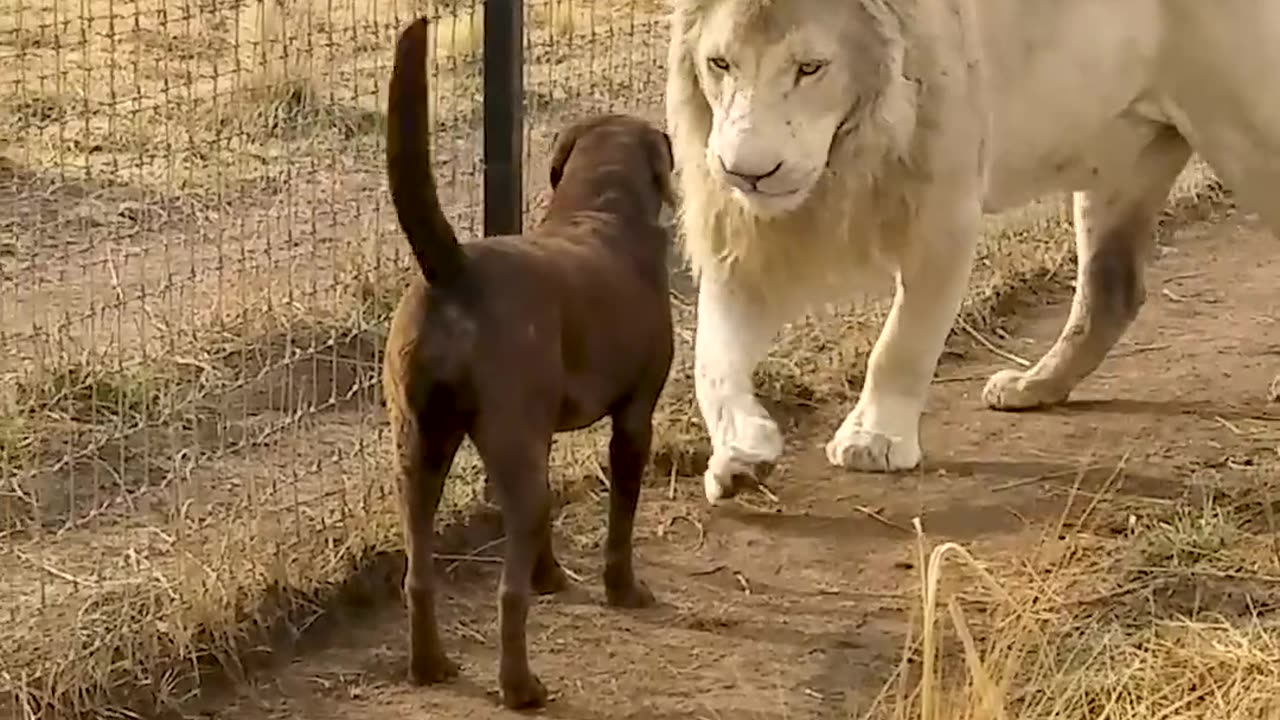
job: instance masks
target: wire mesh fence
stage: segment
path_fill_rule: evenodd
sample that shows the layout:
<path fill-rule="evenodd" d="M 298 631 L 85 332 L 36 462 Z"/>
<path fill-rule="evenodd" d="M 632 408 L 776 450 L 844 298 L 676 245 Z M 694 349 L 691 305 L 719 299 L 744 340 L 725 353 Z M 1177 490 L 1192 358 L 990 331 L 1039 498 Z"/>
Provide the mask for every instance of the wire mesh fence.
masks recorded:
<path fill-rule="evenodd" d="M 386 0 L 4 0 L 0 21 L 0 345 L 3 349 L 0 427 L 0 578 L 0 682 L 17 691 L 21 716 L 45 705 L 95 707 L 105 691 L 144 687 L 163 703 L 184 691 L 172 659 L 196 661 L 204 632 L 254 619 L 256 599 L 275 586 L 306 588 L 339 579 L 354 557 L 391 532 L 393 480 L 386 467 L 377 386 L 383 329 L 410 266 L 386 198 L 381 144 L 386 81 L 395 34 L 422 11 L 436 17 L 433 59 L 436 167 L 447 211 L 462 233 L 480 233 L 483 6 L 477 2 Z M 526 2 L 526 209 L 538 215 L 550 142 L 561 119 L 605 108 L 660 114 L 662 28 L 659 2 Z"/>
<path fill-rule="evenodd" d="M 232 649 L 295 608 L 289 600 L 341 581 L 361 559 L 399 539 L 377 386 L 385 324 L 412 267 L 386 197 L 382 148 L 386 80 L 396 32 L 419 12 L 435 16 L 432 65 L 435 167 L 447 212 L 462 234 L 481 233 L 483 3 L 472 0 L 0 0 L 0 505 L 0 704 L 12 696 L 15 717 L 34 717 L 45 707 L 100 712 L 125 694 L 139 691 L 161 706 L 182 701 L 207 662 L 234 666 Z M 547 163 L 555 133 L 568 120 L 592 112 L 621 109 L 661 123 L 666 33 L 662 0 L 532 0 L 524 3 L 524 213 L 526 226 L 539 218 L 547 200 Z M 1068 219 L 1056 198 L 1017 216 L 1030 232 Z M 984 259 L 1006 252 L 997 232 L 984 244 Z"/>

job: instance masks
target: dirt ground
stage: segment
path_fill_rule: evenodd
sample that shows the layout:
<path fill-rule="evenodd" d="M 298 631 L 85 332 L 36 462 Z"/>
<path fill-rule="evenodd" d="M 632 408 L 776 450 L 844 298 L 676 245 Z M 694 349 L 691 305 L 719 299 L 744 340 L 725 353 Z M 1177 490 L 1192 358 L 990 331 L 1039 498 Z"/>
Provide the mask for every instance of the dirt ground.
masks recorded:
<path fill-rule="evenodd" d="M 1149 274 L 1147 307 L 1128 337 L 1066 407 L 1046 412 L 1001 414 L 982 408 L 979 392 L 989 373 L 1009 363 L 959 340 L 944 361 L 923 428 L 927 464 L 918 472 L 894 477 L 835 472 L 826 465 L 820 449 L 847 407 L 824 407 L 788 435 L 788 453 L 769 481 L 779 504 L 758 496 L 708 509 L 696 483 L 646 489 L 637 530 L 638 570 L 660 599 L 660 608 L 625 613 L 604 607 L 599 575 L 604 498 L 565 507 L 558 518 L 557 540 L 562 562 L 584 580 L 570 594 L 539 600 L 530 617 L 531 662 L 553 694 L 547 716 L 565 718 L 847 718 L 865 708 L 898 663 L 917 577 L 911 519 L 919 515 L 930 541 L 958 540 L 983 559 L 1027 557 L 1062 512 L 1068 489 L 1085 468 L 1084 494 L 1121 470 L 1119 488 L 1095 514 L 1105 518 L 1093 527 L 1123 526 L 1127 504 L 1191 500 L 1196 469 L 1218 468 L 1220 483 L 1245 482 L 1233 473 L 1261 451 L 1242 428 L 1246 422 L 1280 422 L 1267 398 L 1267 387 L 1278 368 L 1274 325 L 1280 311 L 1274 280 L 1280 273 L 1274 241 L 1252 216 L 1232 215 L 1180 229 L 1164 248 Z M 463 664 L 463 678 L 451 685 L 416 689 L 405 682 L 406 620 L 402 608 L 390 608 L 338 629 L 328 643 L 230 697 L 211 703 L 202 716 L 222 720 L 480 718 L 512 716 L 496 704 L 496 586 L 499 565 L 491 559 L 441 560 L 443 633 L 448 647 Z M 1060 292 L 1007 324 L 1006 349 L 1032 359 L 1046 349 L 1065 319 L 1068 297 Z"/>

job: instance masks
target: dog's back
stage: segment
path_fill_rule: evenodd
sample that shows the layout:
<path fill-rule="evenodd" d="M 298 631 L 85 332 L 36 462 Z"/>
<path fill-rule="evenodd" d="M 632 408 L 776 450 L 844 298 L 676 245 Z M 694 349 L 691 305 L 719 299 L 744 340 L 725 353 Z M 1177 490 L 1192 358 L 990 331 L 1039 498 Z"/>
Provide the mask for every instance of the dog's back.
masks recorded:
<path fill-rule="evenodd" d="M 671 330 L 666 261 L 669 239 L 656 220 L 664 202 L 670 202 L 670 145 L 665 135 L 641 120 L 625 115 L 601 115 L 571 125 L 558 137 L 550 171 L 553 196 L 545 221 L 531 233 L 460 244 L 441 208 L 430 163 L 428 90 L 425 66 L 426 24 L 408 27 L 397 44 L 388 102 L 387 167 L 393 203 L 421 273 L 399 302 L 387 346 L 386 391 L 413 395 L 413 385 L 451 385 L 462 405 L 478 404 L 477 378 L 521 376 L 545 386 L 520 391 L 564 396 L 557 427 L 580 427 L 601 417 L 614 399 L 609 389 L 624 386 L 649 368 L 654 348 L 669 347 Z"/>
<path fill-rule="evenodd" d="M 440 288 L 417 277 L 405 294 L 394 317 L 387 354 L 408 363 L 397 376 L 407 383 L 453 384 L 467 405 L 476 404 L 477 382 L 497 376 L 522 378 L 523 387 L 510 390 L 562 396 L 556 429 L 582 428 L 606 414 L 618 395 L 657 365 L 669 366 L 672 340 L 664 230 L 656 226 L 638 226 L 589 210 L 567 220 L 549 223 L 528 235 L 494 237 L 463 244 L 467 273 L 463 281 Z"/>

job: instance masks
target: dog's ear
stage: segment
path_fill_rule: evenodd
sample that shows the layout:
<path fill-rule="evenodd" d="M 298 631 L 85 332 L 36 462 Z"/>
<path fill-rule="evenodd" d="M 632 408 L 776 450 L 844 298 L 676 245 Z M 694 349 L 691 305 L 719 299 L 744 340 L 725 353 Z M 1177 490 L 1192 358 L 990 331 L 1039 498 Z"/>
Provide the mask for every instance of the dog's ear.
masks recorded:
<path fill-rule="evenodd" d="M 562 178 L 565 165 L 572 153 L 575 144 L 581 134 L 582 129 L 580 125 L 575 124 L 557 133 L 554 142 L 555 146 L 552 156 L 550 170 L 550 183 L 553 190 L 557 188 Z"/>
<path fill-rule="evenodd" d="M 666 155 L 668 168 L 673 171 L 674 169 L 674 162 L 673 149 L 670 135 L 666 132 L 661 132 L 661 135 Z"/>
<path fill-rule="evenodd" d="M 650 164 L 652 169 L 654 183 L 660 194 L 668 204 L 674 205 L 675 192 L 673 186 L 674 158 L 671 140 L 668 133 L 661 131 L 657 131 L 652 134 L 653 140 L 650 144 Z"/>

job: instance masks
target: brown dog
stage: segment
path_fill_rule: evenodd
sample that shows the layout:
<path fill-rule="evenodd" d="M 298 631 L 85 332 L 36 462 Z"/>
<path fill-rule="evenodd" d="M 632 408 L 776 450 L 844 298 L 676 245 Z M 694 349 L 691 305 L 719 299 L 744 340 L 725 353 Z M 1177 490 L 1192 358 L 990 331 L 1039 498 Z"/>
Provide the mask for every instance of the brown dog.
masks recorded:
<path fill-rule="evenodd" d="M 408 559 L 405 586 L 410 615 L 410 677 L 416 683 L 442 682 L 460 672 L 442 649 L 435 618 L 432 580 L 434 516 L 452 460 L 464 436 L 469 436 L 482 459 L 502 509 L 507 544 L 499 593 L 501 694 L 504 706 L 529 709 L 545 704 L 547 692 L 528 666 L 525 630 L 531 590 L 546 595 L 569 585 L 552 551 L 547 458 L 553 433 L 584 428 L 609 415 L 613 423 L 609 454 L 611 490 L 603 581 L 610 605 L 639 608 L 654 603 L 653 595 L 633 574 L 631 538 L 642 476 L 650 451 L 652 414 L 669 372 L 674 348 L 666 262 L 669 240 L 657 217 L 672 200 L 670 143 L 666 134 L 638 119 L 619 115 L 600 116 L 569 127 L 557 141 L 550 173 L 553 195 L 545 221 L 533 232 L 460 245 L 440 206 L 430 165 L 426 71 L 427 21 L 418 19 L 398 39 L 389 95 L 387 148 L 389 181 L 396 213 L 422 271 L 396 308 L 386 349 L 383 382 L 399 465 L 402 516 Z"/>

